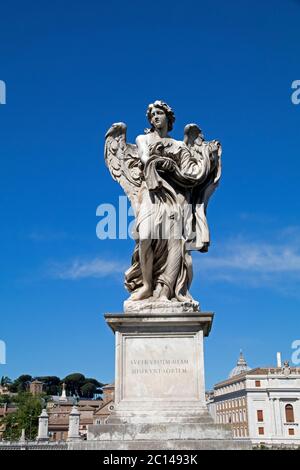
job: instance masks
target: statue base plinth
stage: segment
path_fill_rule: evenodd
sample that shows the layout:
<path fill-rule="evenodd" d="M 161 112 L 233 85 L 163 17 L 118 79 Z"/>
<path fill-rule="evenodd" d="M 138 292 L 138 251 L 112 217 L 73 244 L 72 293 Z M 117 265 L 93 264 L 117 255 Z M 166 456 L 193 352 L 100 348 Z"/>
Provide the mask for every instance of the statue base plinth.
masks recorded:
<path fill-rule="evenodd" d="M 178 421 L 193 422 L 208 414 L 205 401 L 203 348 L 203 337 L 208 335 L 211 327 L 213 317 L 213 313 L 162 314 L 133 313 L 111 314 L 105 316 L 107 322 L 116 335 L 116 367 L 115 390 L 115 409 L 107 421 L 112 424 L 123 423 L 162 423 Z"/>
<path fill-rule="evenodd" d="M 193 300 L 186 301 L 182 302 L 175 300 L 149 300 L 149 299 L 137 301 L 131 300 L 129 299 L 124 302 L 124 310 L 125 314 L 131 313 L 135 313 L 143 315 L 148 314 L 156 314 L 160 313 L 164 314 L 174 314 L 191 313 L 200 312 L 200 307 L 198 302 Z"/>
<path fill-rule="evenodd" d="M 145 313 L 129 313 L 105 315 L 106 321 L 115 334 L 116 340 L 115 407 L 106 424 L 89 426 L 87 440 L 76 445 L 70 444 L 72 448 L 113 450 L 155 449 L 171 449 L 175 450 L 194 449 L 227 449 L 247 448 L 247 445 L 233 440 L 230 428 L 224 425 L 215 425 L 206 405 L 204 378 L 203 339 L 209 334 L 213 319 L 213 313 L 190 312 L 178 314 L 162 313 L 153 314 Z"/>
<path fill-rule="evenodd" d="M 210 422 L 204 422 L 202 423 L 178 423 L 144 424 L 109 424 L 89 426 L 87 441 L 83 441 L 79 443 L 69 443 L 68 448 L 72 450 L 172 450 L 176 451 L 189 450 L 242 450 L 251 449 L 250 441 L 246 440 L 236 440 L 232 438 L 232 433 L 228 426 L 219 424 L 217 425 Z"/>

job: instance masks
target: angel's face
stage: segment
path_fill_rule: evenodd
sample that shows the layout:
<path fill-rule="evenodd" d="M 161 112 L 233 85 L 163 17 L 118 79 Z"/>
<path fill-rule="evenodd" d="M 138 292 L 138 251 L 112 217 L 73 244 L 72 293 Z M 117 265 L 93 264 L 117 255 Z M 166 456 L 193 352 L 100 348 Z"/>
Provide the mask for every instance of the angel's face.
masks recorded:
<path fill-rule="evenodd" d="M 163 128 L 168 126 L 168 122 L 167 117 L 165 113 L 162 109 L 154 107 L 153 108 L 151 112 L 151 123 L 154 127 L 156 129 L 163 129 Z"/>

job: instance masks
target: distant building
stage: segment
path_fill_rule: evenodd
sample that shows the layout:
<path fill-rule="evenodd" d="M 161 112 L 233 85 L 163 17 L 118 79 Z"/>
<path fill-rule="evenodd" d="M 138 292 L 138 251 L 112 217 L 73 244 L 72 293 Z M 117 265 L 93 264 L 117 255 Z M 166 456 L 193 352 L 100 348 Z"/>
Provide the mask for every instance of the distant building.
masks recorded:
<path fill-rule="evenodd" d="M 8 395 L 9 393 L 9 389 L 6 385 L 2 386 L 0 384 L 0 395 Z"/>
<path fill-rule="evenodd" d="M 287 362 L 281 367 L 267 367 L 250 369 L 247 364 L 241 352 L 237 365 L 230 373 L 229 378 L 215 385 L 213 391 L 206 394 L 208 407 L 216 423 L 225 423 L 231 425 L 234 437 L 239 438 L 249 438 L 254 445 L 281 446 L 296 447 L 300 445 L 300 367 L 291 368 Z"/>
<path fill-rule="evenodd" d="M 107 385 L 103 387 L 104 397 L 103 395 L 103 400 L 79 399 L 77 406 L 80 413 L 80 425 L 79 432 L 83 440 L 86 439 L 89 425 L 96 424 L 101 424 L 97 421 L 105 422 L 112 410 L 114 397 L 114 385 Z M 72 409 L 74 401 L 74 397 L 68 397 L 66 393 L 66 388 L 63 387 L 62 395 L 58 397 L 54 395 L 47 405 L 47 412 L 49 416 L 49 428 L 48 426 L 51 441 L 66 441 L 68 436 L 69 422 L 69 415 Z"/>
<path fill-rule="evenodd" d="M 98 424 L 106 424 L 107 420 L 111 413 L 114 409 L 114 388 L 115 390 L 114 384 L 110 384 L 105 386 L 102 388 L 104 394 L 102 403 L 99 408 L 94 414 L 93 419 L 93 424 L 97 425 Z"/>
<path fill-rule="evenodd" d="M 42 382 L 38 380 L 33 380 L 29 385 L 29 390 L 32 395 L 38 395 L 42 393 L 43 391 L 43 382 Z"/>

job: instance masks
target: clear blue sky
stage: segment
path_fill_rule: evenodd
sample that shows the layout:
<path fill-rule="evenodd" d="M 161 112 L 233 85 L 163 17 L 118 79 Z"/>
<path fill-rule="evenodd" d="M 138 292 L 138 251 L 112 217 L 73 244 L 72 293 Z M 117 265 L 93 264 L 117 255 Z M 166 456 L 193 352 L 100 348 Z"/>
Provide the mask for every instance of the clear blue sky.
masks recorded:
<path fill-rule="evenodd" d="M 0 79 L 7 83 L 7 105 L 0 105 L 0 207 L 1 213 L 0 248 L 0 338 L 7 343 L 7 365 L 0 365 L 0 374 L 15 377 L 23 373 L 65 375 L 76 370 L 108 382 L 114 378 L 114 337 L 102 318 L 105 312 L 120 312 L 127 294 L 123 287 L 122 268 L 129 265 L 134 242 L 130 240 L 101 241 L 96 238 L 96 207 L 103 202 L 116 204 L 122 189 L 111 179 L 103 160 L 104 134 L 111 123 L 122 120 L 128 124 L 128 138 L 131 142 L 146 126 L 145 111 L 147 104 L 158 98 L 167 101 L 176 112 L 175 138 L 181 139 L 185 123 L 198 122 L 208 139 L 220 139 L 223 145 L 223 179 L 209 206 L 208 215 L 213 243 L 208 254 L 195 254 L 195 275 L 192 291 L 204 310 L 216 312 L 214 325 L 205 350 L 207 388 L 224 378 L 235 364 L 241 347 L 251 367 L 274 364 L 276 351 L 282 351 L 284 358 L 291 358 L 291 341 L 300 338 L 300 254 L 299 139 L 300 107 L 291 103 L 291 83 L 300 78 L 299 59 L 300 2 L 295 0 L 233 1 L 181 1 L 123 2 L 78 1 L 26 2 L 2 2 L 0 16 Z"/>

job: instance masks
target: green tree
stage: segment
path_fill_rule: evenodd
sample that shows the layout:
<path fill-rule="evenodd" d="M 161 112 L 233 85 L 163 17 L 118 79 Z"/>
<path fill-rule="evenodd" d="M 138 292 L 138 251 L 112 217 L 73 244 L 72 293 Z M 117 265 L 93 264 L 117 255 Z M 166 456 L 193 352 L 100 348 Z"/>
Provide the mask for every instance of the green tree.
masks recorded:
<path fill-rule="evenodd" d="M 14 441 L 19 439 L 20 437 L 20 433 L 18 428 L 17 421 L 16 413 L 10 413 L 0 420 L 0 424 L 5 426 L 5 429 L 3 433 L 3 439 L 6 440 L 10 440 Z"/>
<path fill-rule="evenodd" d="M 79 373 L 72 373 L 74 374 L 70 374 L 63 379 L 63 381 L 66 385 L 66 387 L 68 391 L 72 395 L 80 395 L 80 390 L 83 385 L 84 385 L 85 381 L 85 377 L 83 374 Z"/>
<path fill-rule="evenodd" d="M 103 392 L 102 388 L 104 384 L 93 378 L 86 378 L 84 384 L 81 388 L 82 396 L 89 398 L 94 398 L 95 395 L 101 395 Z M 94 385 L 94 387 L 91 386 Z"/>
<path fill-rule="evenodd" d="M 45 394 L 50 396 L 59 394 L 61 388 L 60 386 L 61 380 L 59 377 L 55 376 L 41 376 L 39 377 L 35 377 L 35 379 L 40 381 L 43 382 L 43 392 L 45 392 Z"/>
<path fill-rule="evenodd" d="M 89 382 L 86 382 L 80 389 L 81 394 L 79 394 L 83 397 L 89 398 L 93 398 L 97 390 L 97 386 L 93 383 Z"/>
<path fill-rule="evenodd" d="M 12 382 L 12 381 L 9 377 L 5 376 L 2 376 L 0 380 L 0 386 L 5 387 L 5 386 L 9 386 Z"/>
<path fill-rule="evenodd" d="M 32 376 L 27 374 L 24 374 L 17 378 L 9 387 L 11 392 L 19 393 L 20 392 L 24 392 L 29 389 L 28 388 L 29 384 L 32 380 Z"/>
<path fill-rule="evenodd" d="M 22 429 L 25 429 L 25 435 L 27 439 L 31 440 L 36 438 L 38 429 L 38 418 L 42 410 L 42 403 L 41 396 L 34 396 L 28 392 L 20 392 L 14 399 L 17 407 L 17 411 L 7 415 L 2 419 L 2 423 L 6 426 L 3 437 L 8 440 L 20 439 Z"/>
<path fill-rule="evenodd" d="M 72 395 L 79 395 L 80 397 L 93 398 L 95 394 L 101 394 L 102 392 L 101 388 L 103 384 L 97 380 L 93 378 L 85 378 L 84 374 L 78 373 L 74 373 L 65 377 L 63 380 L 69 393 Z"/>
<path fill-rule="evenodd" d="M 8 404 L 11 403 L 11 397 L 9 395 L 3 394 L 5 395 L 0 395 L 0 406 L 4 404 Z"/>
<path fill-rule="evenodd" d="M 85 382 L 87 383 L 90 382 L 88 383 L 93 383 L 95 385 L 99 388 L 103 387 L 104 384 L 93 378 L 85 378 Z"/>

